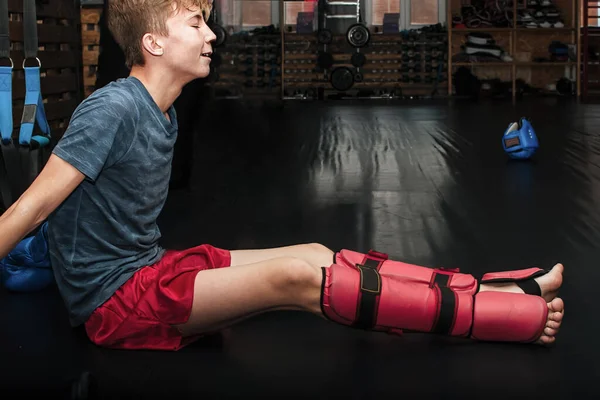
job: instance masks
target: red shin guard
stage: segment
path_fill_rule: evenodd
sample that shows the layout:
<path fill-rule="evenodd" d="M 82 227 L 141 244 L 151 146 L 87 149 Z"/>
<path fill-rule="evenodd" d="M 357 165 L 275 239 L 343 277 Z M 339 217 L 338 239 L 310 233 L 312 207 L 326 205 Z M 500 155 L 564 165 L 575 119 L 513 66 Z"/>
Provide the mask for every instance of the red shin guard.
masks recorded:
<path fill-rule="evenodd" d="M 473 276 L 454 270 L 435 269 L 389 260 L 385 254 L 370 251 L 367 255 L 347 250 L 343 250 L 336 255 L 336 263 L 323 269 L 325 276 L 322 295 L 322 310 L 325 316 L 334 322 L 359 328 L 396 333 L 405 330 L 436 333 L 492 341 L 533 342 L 541 335 L 545 326 L 548 311 L 546 303 L 541 297 L 527 294 L 495 292 L 478 292 L 479 284 Z M 535 268 L 525 270 L 486 274 L 481 282 L 501 282 L 525 281 L 546 271 Z"/>

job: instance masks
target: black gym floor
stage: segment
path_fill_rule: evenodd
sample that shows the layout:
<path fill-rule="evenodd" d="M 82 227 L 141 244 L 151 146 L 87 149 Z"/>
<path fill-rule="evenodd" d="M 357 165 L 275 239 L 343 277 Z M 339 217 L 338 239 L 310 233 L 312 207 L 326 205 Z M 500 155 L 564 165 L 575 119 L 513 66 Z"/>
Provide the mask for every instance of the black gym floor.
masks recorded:
<path fill-rule="evenodd" d="M 227 398 L 231 397 L 380 399 L 451 398 L 507 398 L 581 399 L 597 397 L 600 353 L 596 336 L 600 327 L 596 305 L 600 272 L 600 107 L 561 99 L 524 99 L 515 106 L 506 101 L 475 103 L 470 101 L 366 102 L 295 102 L 253 105 L 235 101 L 215 102 L 205 109 L 195 138 L 192 189 L 172 191 L 160 221 L 165 247 L 182 248 L 204 243 L 229 248 L 259 248 L 318 241 L 334 249 L 379 250 L 401 260 L 426 266 L 458 267 L 473 274 L 565 263 L 565 281 L 561 294 L 567 307 L 564 322 L 555 347 L 488 343 L 423 334 L 408 334 L 403 337 L 355 330 L 327 322 L 308 314 L 281 311 L 257 317 L 175 353 L 107 350 L 90 345 L 82 329 L 70 329 L 64 307 L 55 288 L 32 294 L 0 293 L 0 397 L 7 398 L 70 396 L 70 382 L 88 370 L 97 381 L 97 398 Z M 509 162 L 501 147 L 501 136 L 509 123 L 523 116 L 530 117 L 542 145 L 531 162 Z"/>

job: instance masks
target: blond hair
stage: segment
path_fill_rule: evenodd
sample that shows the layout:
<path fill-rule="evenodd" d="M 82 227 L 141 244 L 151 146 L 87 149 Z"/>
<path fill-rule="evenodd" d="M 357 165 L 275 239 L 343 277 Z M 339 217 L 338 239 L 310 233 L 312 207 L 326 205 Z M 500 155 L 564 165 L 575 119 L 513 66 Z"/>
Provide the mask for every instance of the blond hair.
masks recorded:
<path fill-rule="evenodd" d="M 167 36 L 168 32 L 166 24 L 167 19 L 184 8 L 191 9 L 198 7 L 207 21 L 212 8 L 212 0 L 109 0 L 109 4 L 107 20 L 109 29 L 116 41 L 124 52 L 127 65 L 130 69 L 133 65 L 144 65 L 144 60 L 141 41 L 144 34 L 151 33 Z"/>

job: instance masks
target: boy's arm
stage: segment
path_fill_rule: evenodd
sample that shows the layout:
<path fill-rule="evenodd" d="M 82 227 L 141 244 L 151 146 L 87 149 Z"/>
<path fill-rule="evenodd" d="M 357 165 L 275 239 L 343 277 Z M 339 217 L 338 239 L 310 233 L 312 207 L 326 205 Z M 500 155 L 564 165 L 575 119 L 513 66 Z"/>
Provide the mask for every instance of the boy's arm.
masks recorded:
<path fill-rule="evenodd" d="M 4 258 L 24 237 L 42 223 L 75 189 L 86 177 L 74 167 L 57 156 L 52 154 L 42 171 L 28 189 L 23 194 L 0 218 L 0 259 Z"/>
<path fill-rule="evenodd" d="M 77 187 L 85 179 L 94 182 L 104 168 L 109 167 L 124 154 L 131 145 L 137 127 L 138 113 L 133 95 L 126 90 L 117 88 L 109 91 L 98 91 L 81 103 L 75 111 L 64 134 L 53 150 L 52 155 L 39 175 L 26 191 L 0 218 L 0 260 L 12 251 L 25 236 L 41 224 Z"/>

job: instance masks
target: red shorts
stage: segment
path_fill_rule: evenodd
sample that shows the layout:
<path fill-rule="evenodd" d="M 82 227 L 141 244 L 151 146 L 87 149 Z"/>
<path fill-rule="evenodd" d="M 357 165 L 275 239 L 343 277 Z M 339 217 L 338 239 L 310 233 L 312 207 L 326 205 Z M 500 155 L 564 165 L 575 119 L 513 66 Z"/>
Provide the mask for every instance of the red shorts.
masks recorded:
<path fill-rule="evenodd" d="M 200 270 L 228 267 L 231 260 L 229 251 L 206 245 L 180 251 L 167 251 L 161 260 L 153 265 L 144 267 L 138 271 L 123 285 L 115 293 L 109 300 L 95 310 L 85 324 L 87 334 L 91 341 L 100 346 L 109 348 L 128 349 L 177 350 L 198 338 L 184 338 L 174 326 L 188 321 L 192 307 L 195 277 Z"/>

